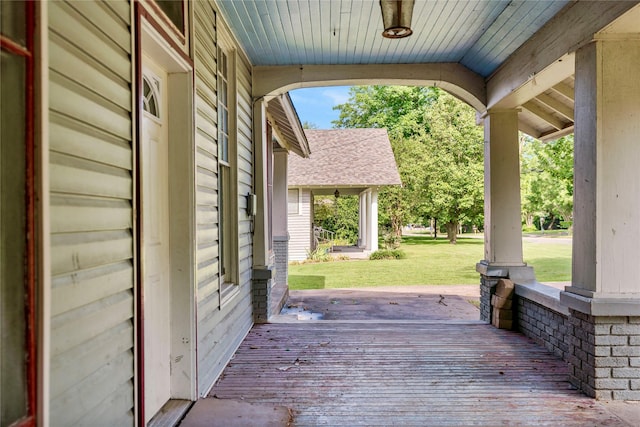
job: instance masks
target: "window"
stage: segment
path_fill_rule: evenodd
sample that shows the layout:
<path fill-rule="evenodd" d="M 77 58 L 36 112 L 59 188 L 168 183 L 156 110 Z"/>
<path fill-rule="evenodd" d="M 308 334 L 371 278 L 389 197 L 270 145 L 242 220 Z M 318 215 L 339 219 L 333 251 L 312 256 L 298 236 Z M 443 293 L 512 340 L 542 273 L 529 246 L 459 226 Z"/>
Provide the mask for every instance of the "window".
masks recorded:
<path fill-rule="evenodd" d="M 185 18 L 184 14 L 185 6 L 183 0 L 155 0 L 158 6 L 164 13 L 171 22 L 180 32 L 180 33 L 184 34 L 185 24 Z"/>
<path fill-rule="evenodd" d="M 218 208 L 219 216 L 219 245 L 221 302 L 232 296 L 237 287 L 237 248 L 238 244 L 237 221 L 237 185 L 236 181 L 235 122 L 236 109 L 235 104 L 235 85 L 232 79 L 235 78 L 235 68 L 234 57 L 223 49 L 219 47 L 217 68 L 218 96 L 218 178 L 219 192 L 218 196 L 219 204 Z"/>
<path fill-rule="evenodd" d="M 160 118 L 158 98 L 157 92 L 159 92 L 159 81 L 154 79 L 153 83 L 145 76 L 143 79 L 143 110 L 147 112 L 156 118 Z"/>
<path fill-rule="evenodd" d="M 289 189 L 288 192 L 288 214 L 298 214 L 300 213 L 299 208 L 299 189 Z"/>
<path fill-rule="evenodd" d="M 35 245 L 33 236 L 35 231 L 33 182 L 34 178 L 33 151 L 33 21 L 34 15 L 32 2 L 4 1 L 0 3 L 1 36 L 0 65 L 1 90 L 0 95 L 0 217 L 0 324 L 2 345 L 0 351 L 0 425 L 11 425 L 16 422 L 22 425 L 35 425 L 35 341 L 34 327 Z"/>

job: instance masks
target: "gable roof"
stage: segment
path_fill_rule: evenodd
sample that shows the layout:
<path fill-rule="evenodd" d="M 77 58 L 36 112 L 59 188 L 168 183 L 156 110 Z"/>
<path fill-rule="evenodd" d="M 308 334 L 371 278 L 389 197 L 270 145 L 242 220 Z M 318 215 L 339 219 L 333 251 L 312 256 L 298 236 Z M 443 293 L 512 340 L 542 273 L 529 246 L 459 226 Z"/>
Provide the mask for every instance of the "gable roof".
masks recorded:
<path fill-rule="evenodd" d="M 305 130 L 311 154 L 307 159 L 289 155 L 288 185 L 300 187 L 328 186 L 335 187 L 351 187 L 360 186 L 365 187 L 385 185 L 401 185 L 401 180 L 397 168 L 386 129 L 336 129 L 332 130 Z"/>

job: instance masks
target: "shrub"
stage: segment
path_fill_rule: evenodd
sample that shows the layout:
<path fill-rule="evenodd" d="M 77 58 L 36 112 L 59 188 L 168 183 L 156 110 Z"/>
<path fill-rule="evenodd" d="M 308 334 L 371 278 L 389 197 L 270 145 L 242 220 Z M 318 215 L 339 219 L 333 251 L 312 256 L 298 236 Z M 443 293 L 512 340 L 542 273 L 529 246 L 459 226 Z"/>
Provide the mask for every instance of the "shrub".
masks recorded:
<path fill-rule="evenodd" d="M 381 243 L 379 240 L 379 249 L 388 249 L 386 250 L 397 249 L 400 245 L 401 241 L 401 237 L 396 235 L 396 234 L 389 230 L 383 230 L 382 235 Z"/>
<path fill-rule="evenodd" d="M 524 232 L 533 232 L 537 231 L 537 228 L 535 226 L 531 225 L 525 225 L 527 224 L 523 225 L 522 230 Z"/>
<path fill-rule="evenodd" d="M 304 262 L 326 262 L 334 260 L 330 253 L 330 244 L 319 244 L 313 251 L 307 250 L 307 260 Z"/>
<path fill-rule="evenodd" d="M 369 257 L 370 260 L 395 259 L 403 259 L 407 257 L 404 251 L 397 249 L 384 249 L 382 250 L 378 250 L 372 253 Z"/>

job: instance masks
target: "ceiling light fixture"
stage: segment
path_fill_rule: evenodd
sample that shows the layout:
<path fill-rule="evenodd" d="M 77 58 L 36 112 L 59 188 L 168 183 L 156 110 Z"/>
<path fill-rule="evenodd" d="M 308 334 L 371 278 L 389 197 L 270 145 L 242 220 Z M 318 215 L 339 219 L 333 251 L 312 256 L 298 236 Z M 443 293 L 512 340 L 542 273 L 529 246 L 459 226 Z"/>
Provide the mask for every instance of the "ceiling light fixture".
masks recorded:
<path fill-rule="evenodd" d="M 380 4 L 382 13 L 384 29 L 382 33 L 383 37 L 392 39 L 399 38 L 403 38 L 409 36 L 413 33 L 412 29 L 410 28 L 414 4 L 415 0 L 380 0 Z"/>

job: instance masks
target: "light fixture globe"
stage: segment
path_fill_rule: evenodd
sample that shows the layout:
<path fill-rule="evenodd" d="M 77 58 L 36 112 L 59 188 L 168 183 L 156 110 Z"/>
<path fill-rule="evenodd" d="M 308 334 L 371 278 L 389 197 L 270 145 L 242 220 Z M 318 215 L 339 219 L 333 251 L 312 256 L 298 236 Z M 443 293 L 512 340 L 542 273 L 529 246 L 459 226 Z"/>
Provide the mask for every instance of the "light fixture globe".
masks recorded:
<path fill-rule="evenodd" d="M 411 28 L 410 29 L 414 3 L 415 0 L 381 0 L 380 3 L 382 13 L 384 30 L 382 33 L 382 37 L 395 39 L 410 36 L 413 32 Z"/>

